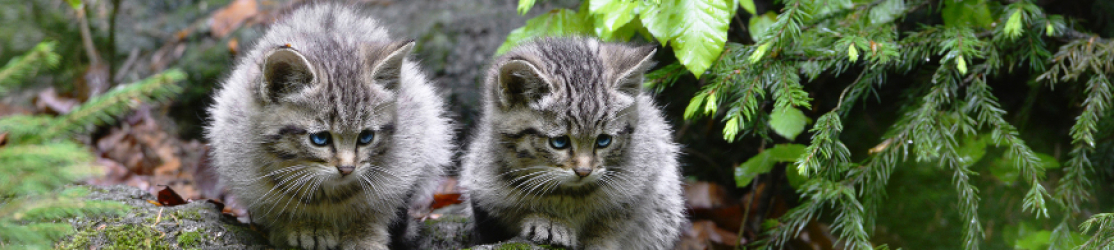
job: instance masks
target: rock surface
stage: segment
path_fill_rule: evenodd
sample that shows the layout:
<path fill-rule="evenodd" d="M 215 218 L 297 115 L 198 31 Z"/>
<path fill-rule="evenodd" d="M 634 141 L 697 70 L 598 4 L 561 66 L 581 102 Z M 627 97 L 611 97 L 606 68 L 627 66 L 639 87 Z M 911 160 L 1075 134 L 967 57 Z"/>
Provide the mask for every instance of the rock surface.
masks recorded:
<path fill-rule="evenodd" d="M 131 209 L 122 216 L 96 216 L 75 218 L 70 221 L 76 233 L 61 240 L 56 246 L 61 249 L 211 249 L 215 248 L 230 249 L 271 249 L 263 234 L 254 227 L 239 222 L 235 218 L 221 213 L 216 204 L 208 201 L 194 201 L 183 205 L 171 206 L 155 205 L 156 197 L 138 188 L 120 185 L 109 187 L 88 186 L 91 192 L 85 199 L 94 200 L 116 201 L 128 205 Z M 468 216 L 461 214 L 459 204 L 434 211 L 442 214 L 439 218 L 418 222 L 419 238 L 415 245 L 421 249 L 553 249 L 521 242 L 510 242 L 491 245 L 469 246 Z"/>

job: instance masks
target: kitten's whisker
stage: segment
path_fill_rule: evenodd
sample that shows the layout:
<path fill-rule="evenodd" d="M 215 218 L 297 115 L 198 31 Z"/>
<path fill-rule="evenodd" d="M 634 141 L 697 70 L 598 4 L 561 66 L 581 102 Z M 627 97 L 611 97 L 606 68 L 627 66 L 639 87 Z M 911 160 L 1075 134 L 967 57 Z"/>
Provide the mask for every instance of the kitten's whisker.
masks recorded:
<path fill-rule="evenodd" d="M 277 183 L 273 184 L 271 189 L 262 196 L 259 203 L 263 204 L 267 204 L 272 203 L 274 199 L 281 198 L 282 195 L 287 195 L 288 191 L 285 185 L 296 178 L 289 178 L 292 176 L 286 176 Z M 299 168 L 287 172 L 293 172 L 294 175 L 305 174 L 304 172 L 299 171 L 305 168 Z M 273 192 L 277 190 L 278 192 Z M 273 209 L 273 206 L 270 207 Z"/>
<path fill-rule="evenodd" d="M 279 217 L 284 212 L 286 208 L 289 204 L 296 196 L 296 194 L 292 195 L 290 194 L 292 186 L 290 185 L 283 185 L 282 189 L 282 193 L 286 201 L 285 203 L 278 213 Z M 290 180 L 299 179 L 303 178 L 309 175 L 309 171 L 303 171 L 298 173 L 298 175 L 293 178 L 290 178 Z M 268 210 L 267 214 L 269 214 L 277 204 L 273 204 Z"/>

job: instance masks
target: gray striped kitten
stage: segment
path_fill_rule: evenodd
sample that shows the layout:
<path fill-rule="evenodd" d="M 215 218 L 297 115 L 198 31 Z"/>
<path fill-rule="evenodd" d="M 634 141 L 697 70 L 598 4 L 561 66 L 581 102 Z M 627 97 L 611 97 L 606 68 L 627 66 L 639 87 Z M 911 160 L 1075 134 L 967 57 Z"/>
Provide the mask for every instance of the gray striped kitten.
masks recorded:
<path fill-rule="evenodd" d="M 643 73 L 652 66 L 653 47 L 633 47 L 621 44 L 604 43 L 588 38 L 547 38 L 521 45 L 495 60 L 487 75 L 484 114 L 472 143 L 463 160 L 462 183 L 470 199 L 476 223 L 477 240 L 481 243 L 491 243 L 517 237 L 539 243 L 560 245 L 580 249 L 671 249 L 677 240 L 684 219 L 679 171 L 676 160 L 678 146 L 672 142 L 670 129 L 649 95 L 642 93 Z"/>
<path fill-rule="evenodd" d="M 272 244 L 309 249 L 387 249 L 389 242 L 397 245 L 406 241 L 402 234 L 409 220 L 405 210 L 417 196 L 427 195 L 431 183 L 451 160 L 451 129 L 441 99 L 415 63 L 407 59 L 414 42 L 391 40 L 375 20 L 342 5 L 322 4 L 300 8 L 273 25 L 240 61 L 215 96 L 215 104 L 208 110 L 212 118 L 205 137 L 211 142 L 214 162 L 223 181 L 241 203 L 247 204 L 252 221 L 265 229 Z"/>

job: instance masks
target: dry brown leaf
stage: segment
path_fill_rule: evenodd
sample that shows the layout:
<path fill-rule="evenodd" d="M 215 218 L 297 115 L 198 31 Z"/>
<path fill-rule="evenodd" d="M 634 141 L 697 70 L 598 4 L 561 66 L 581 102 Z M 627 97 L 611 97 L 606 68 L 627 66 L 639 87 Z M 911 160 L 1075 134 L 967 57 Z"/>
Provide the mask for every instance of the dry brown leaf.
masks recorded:
<path fill-rule="evenodd" d="M 162 190 L 158 191 L 157 196 L 158 202 L 164 206 L 173 206 L 180 205 L 188 203 L 172 189 L 168 186 L 164 186 Z"/>
<path fill-rule="evenodd" d="M 258 4 L 256 0 L 236 0 L 224 8 L 216 11 L 212 16 L 209 23 L 210 27 L 210 33 L 213 37 L 222 38 L 226 36 L 238 28 L 249 18 L 259 13 Z"/>
<path fill-rule="evenodd" d="M 686 205 L 691 208 L 713 208 L 722 206 L 725 204 L 729 203 L 725 188 L 717 184 L 708 182 L 694 182 L 692 183 L 688 183 L 684 186 Z"/>
<path fill-rule="evenodd" d="M 68 113 L 80 103 L 76 99 L 60 96 L 52 86 L 38 93 L 34 101 L 34 104 L 36 108 L 43 112 L 54 114 L 63 114 Z"/>

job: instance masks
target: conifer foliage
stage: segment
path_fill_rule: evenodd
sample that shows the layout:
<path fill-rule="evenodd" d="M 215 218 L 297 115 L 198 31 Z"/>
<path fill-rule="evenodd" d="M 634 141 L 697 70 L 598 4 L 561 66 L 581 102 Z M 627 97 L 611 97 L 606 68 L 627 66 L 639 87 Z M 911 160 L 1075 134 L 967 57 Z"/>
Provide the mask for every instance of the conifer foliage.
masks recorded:
<path fill-rule="evenodd" d="M 979 210 L 981 197 L 974 178 L 980 167 L 964 153 L 971 146 L 998 148 L 1025 188 L 1020 209 L 1036 218 L 1063 218 L 1049 240 L 1059 247 L 1069 237 L 1083 203 L 1092 200 L 1093 158 L 1097 138 L 1111 132 L 1111 76 L 1114 71 L 1114 40 L 1076 30 L 1071 19 L 1048 13 L 1031 0 L 776 0 L 779 12 L 757 13 L 753 0 L 584 0 L 578 10 L 558 9 L 532 18 L 522 27 L 512 32 L 498 54 L 519 42 L 540 36 L 593 36 L 612 41 L 626 41 L 637 35 L 671 49 L 677 61 L 648 74 L 646 85 L 660 92 L 668 88 L 684 74 L 694 75 L 704 85 L 692 98 L 684 112 L 684 119 L 716 118 L 723 123 L 723 136 L 729 143 L 749 134 L 769 139 L 768 130 L 791 141 L 806 129 L 811 139 L 807 145 L 776 148 L 779 156 L 791 151 L 790 175 L 804 178 L 795 188 L 803 200 L 773 225 L 756 247 L 778 249 L 798 235 L 809 221 L 825 218 L 845 249 L 876 249 L 870 238 L 892 174 L 913 163 L 936 165 L 940 171 L 948 171 L 958 198 L 954 206 L 964 221 L 961 245 L 966 249 L 979 249 L 986 234 Z M 1072 147 L 1062 168 L 1054 169 L 1022 139 L 1018 126 L 1011 124 L 988 79 L 1007 76 L 1015 72 L 1036 72 L 1030 80 L 1045 88 L 1079 84 L 1083 101 L 1069 134 Z M 898 119 L 888 127 L 876 146 L 865 152 L 849 150 L 840 137 L 852 106 L 863 104 L 894 83 L 886 81 L 896 75 L 924 79 L 896 87 L 904 92 Z M 813 123 L 800 110 L 816 110 L 806 84 L 820 77 L 838 77 L 846 73 L 855 77 L 853 81 L 840 83 L 842 88 L 835 108 L 824 110 Z M 1081 229 L 1085 232 L 1097 227 L 1095 238 L 1082 247 L 1089 249 L 1110 248 L 1113 217 L 1103 213 L 1085 222 Z M 770 171 L 770 165 L 747 162 L 736 168 L 737 186 L 747 186 L 756 174 Z M 728 39 L 730 25 L 745 25 L 750 39 Z M 909 23 L 905 19 L 912 14 L 937 16 L 943 23 Z M 519 13 L 526 13 L 536 1 L 521 0 Z M 1056 181 L 1046 179 L 1046 171 L 1062 171 Z"/>
<path fill-rule="evenodd" d="M 65 186 L 97 174 L 96 168 L 91 165 L 94 157 L 88 148 L 74 139 L 78 135 L 97 125 L 102 125 L 110 122 L 139 103 L 164 100 L 181 91 L 174 83 L 186 77 L 180 70 L 169 70 L 139 82 L 123 85 L 93 98 L 66 114 L 58 116 L 40 115 L 14 115 L 0 118 L 0 168 L 0 206 L 0 248 L 15 247 L 33 249 L 50 248 L 55 241 L 74 231 L 67 218 L 97 214 L 122 214 L 127 208 L 125 204 L 109 201 L 91 201 L 79 199 L 88 194 L 88 189 Z M 16 87 L 24 79 L 33 75 L 35 69 L 45 66 L 49 67 L 57 64 L 58 55 L 53 52 L 53 42 L 43 42 L 23 56 L 11 60 L 0 72 L 0 88 L 8 89 Z"/>

